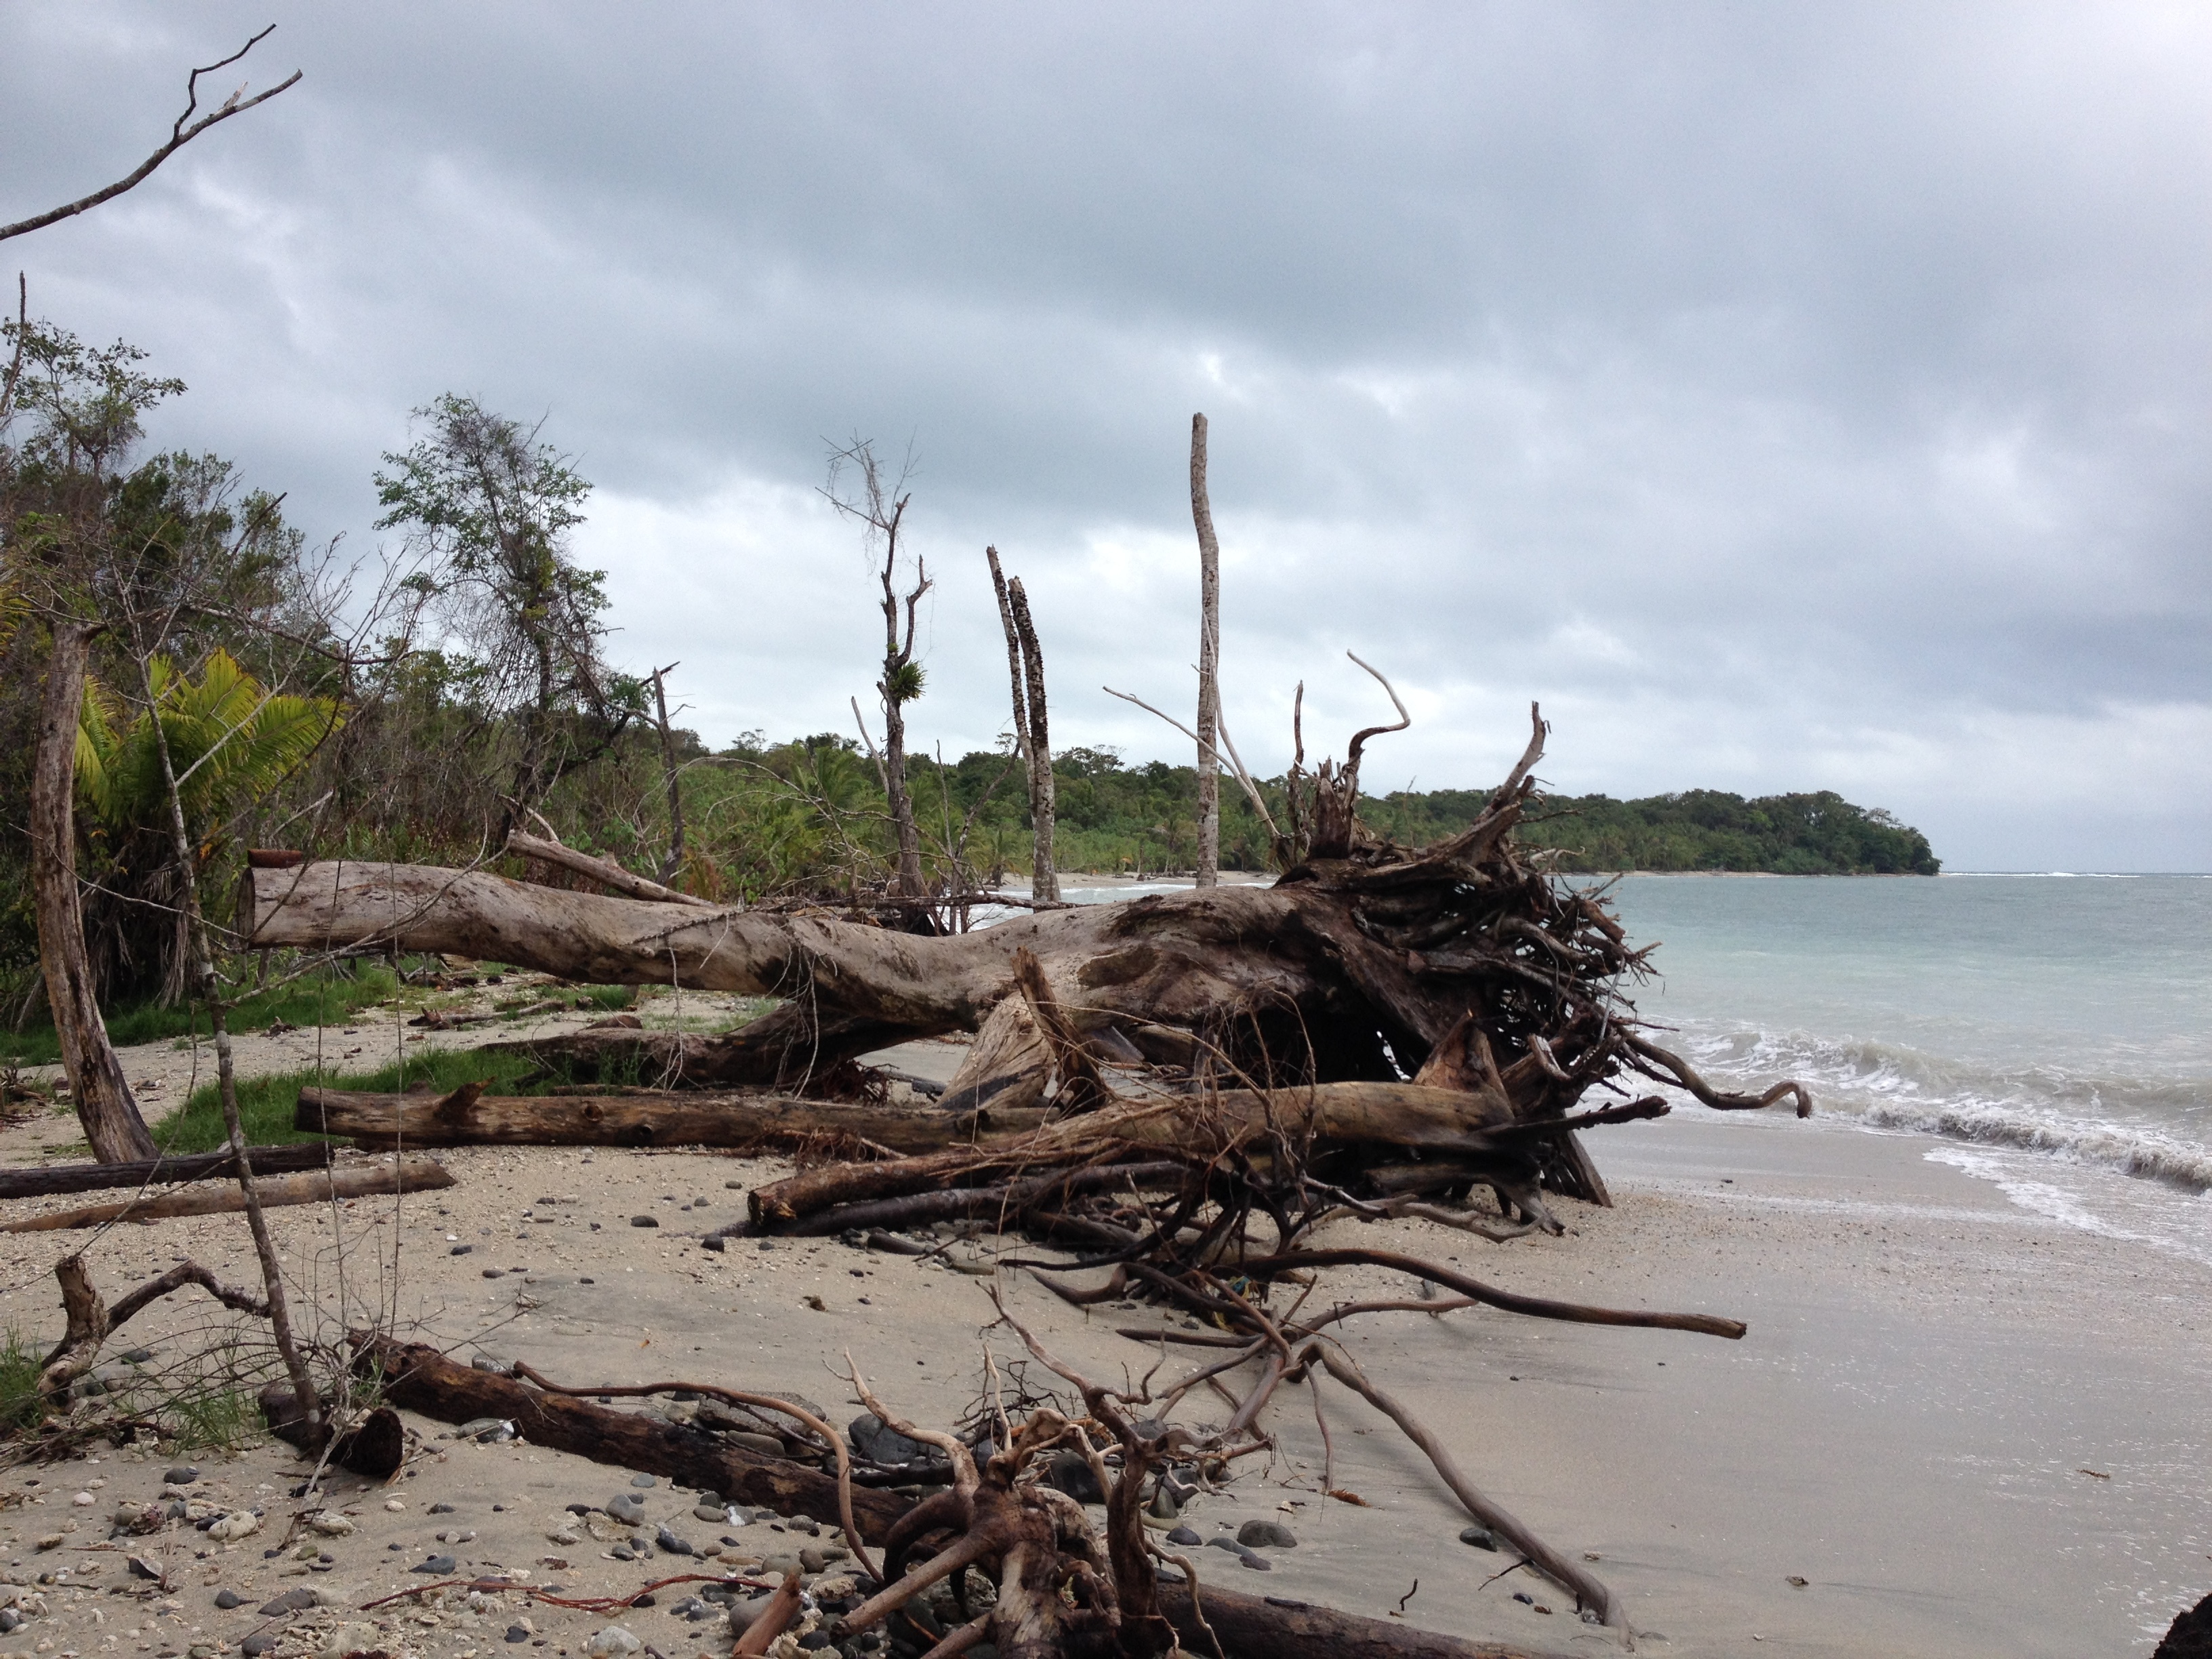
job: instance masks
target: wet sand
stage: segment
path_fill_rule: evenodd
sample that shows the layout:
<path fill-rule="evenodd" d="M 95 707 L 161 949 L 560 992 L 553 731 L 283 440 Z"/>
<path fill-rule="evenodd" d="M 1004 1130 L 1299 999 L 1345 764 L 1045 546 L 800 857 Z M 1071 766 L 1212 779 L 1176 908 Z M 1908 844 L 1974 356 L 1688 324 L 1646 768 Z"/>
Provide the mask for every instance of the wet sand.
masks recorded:
<path fill-rule="evenodd" d="M 1685 1113 L 1594 1138 L 1617 1207 L 1568 1206 L 1571 1236 L 1498 1245 L 1422 1222 L 1336 1224 L 1336 1238 L 1433 1255 L 1504 1285 L 1573 1300 L 1731 1314 L 1751 1323 L 1745 1340 L 1533 1322 L 1492 1310 L 1364 1317 L 1348 1328 L 1362 1364 L 1443 1435 L 1469 1476 L 1559 1547 L 1583 1553 L 1625 1599 L 1643 1652 L 1688 1655 L 2146 1655 L 2172 1613 L 2212 1589 L 2210 1268 L 2028 1214 L 1992 1186 L 1927 1158 L 1932 1141 L 1785 1120 Z M 698 1378 L 807 1395 L 843 1421 L 859 1410 L 840 1374 L 847 1349 L 891 1401 L 922 1420 L 951 1421 L 977 1399 L 982 1342 L 1018 1358 L 972 1273 L 819 1239 L 704 1250 L 696 1237 L 740 1218 L 746 1188 L 788 1166 L 699 1153 L 476 1147 L 444 1154 L 459 1184 L 404 1200 L 272 1213 L 301 1294 L 318 1305 L 321 1335 L 368 1317 L 580 1383 Z M 552 1544 L 567 1503 L 605 1504 L 629 1474 L 535 1448 L 437 1440 L 446 1425 L 413 1419 L 427 1449 L 390 1492 L 337 1482 L 358 1530 L 324 1542 L 330 1571 L 261 1557 L 271 1537 L 216 1548 L 188 1529 L 153 1540 L 179 1567 L 169 1596 L 47 1592 L 50 1612 L 0 1639 L 0 1653 L 162 1653 L 291 1627 L 283 1651 L 319 1652 L 337 1611 L 264 1620 L 253 1609 L 283 1588 L 319 1583 L 358 1602 L 404 1587 L 444 1528 L 477 1534 L 453 1547 L 460 1571 L 521 1568 L 588 1595 L 627 1590 L 691 1563 L 614 1560 L 605 1540 Z M 1286 1388 L 1269 1413 L 1278 1455 L 1185 1511 L 1202 1535 L 1259 1515 L 1285 1521 L 1300 1540 L 1261 1575 L 1211 1549 L 1200 1565 L 1236 1588 L 1324 1602 L 1448 1632 L 1569 1654 L 1618 1650 L 1557 1590 L 1501 1558 L 1457 1541 L 1466 1521 L 1413 1449 L 1362 1403 L 1331 1384 L 1322 1397 L 1336 1443 L 1335 1480 L 1373 1507 L 1325 1500 L 1310 1394 Z M 15 1580 L 95 1562 L 100 1587 L 123 1582 L 123 1554 L 87 1552 L 118 1496 L 150 1496 L 171 1460 L 128 1450 L 0 1477 L 33 1501 L 0 1512 L 0 1560 Z M 245 1284 L 255 1270 L 235 1217 L 112 1228 L 90 1243 L 95 1279 L 110 1294 L 187 1255 Z M 1073 1310 L 1010 1273 L 1010 1304 L 1055 1351 L 1095 1374 L 1140 1376 L 1160 1355 L 1112 1327 L 1182 1328 L 1156 1311 Z M 51 1264 L 87 1236 L 0 1237 L 0 1322 L 50 1341 L 60 1325 Z M 373 1647 L 457 1656 L 500 1644 L 520 1598 L 424 1626 L 386 1608 Z M 284 1447 L 188 1458 L 283 1533 L 299 1473 Z M 133 1322 L 109 1348 L 150 1347 L 159 1370 L 216 1322 L 188 1291 Z M 668 1657 L 727 1650 L 727 1630 L 641 1610 L 623 1621 Z M 574 1655 L 605 1618 L 538 1608 L 526 1638 Z M 649 1511 L 701 1546 L 724 1535 L 661 1482 Z M 1401 1276 L 1334 1269 L 1321 1297 L 1407 1291 Z M 788 1551 L 793 1540 L 762 1528 L 733 1532 L 729 1560 Z M 902 1048 L 908 1070 L 949 1073 L 955 1045 Z M 1226 1407 L 1199 1393 L 1182 1415 L 1218 1421 Z M 210 1604 L 225 1585 L 250 1598 L 232 1613 Z M 1170 1349 L 1164 1377 L 1204 1356 Z"/>

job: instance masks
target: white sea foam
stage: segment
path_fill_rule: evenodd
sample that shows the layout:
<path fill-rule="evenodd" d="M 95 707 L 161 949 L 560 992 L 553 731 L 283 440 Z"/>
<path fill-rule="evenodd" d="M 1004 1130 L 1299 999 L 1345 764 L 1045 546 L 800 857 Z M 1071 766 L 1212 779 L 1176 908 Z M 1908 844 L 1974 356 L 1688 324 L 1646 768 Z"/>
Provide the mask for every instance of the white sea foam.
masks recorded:
<path fill-rule="evenodd" d="M 1689 1029 L 1683 1033 L 1692 1056 L 1711 1079 L 1756 1090 L 1784 1077 L 1796 1078 L 1814 1091 L 1819 1109 L 1881 1128 L 1911 1130 L 1982 1145 L 2046 1154 L 2203 1192 L 2212 1188 L 2212 1149 L 2188 1131 L 2212 1120 L 2212 1102 L 2203 1082 L 2183 1077 L 2092 1078 L 2046 1064 L 1998 1067 L 1935 1056 L 1903 1045 L 1865 1040 L 1830 1041 L 1806 1034 Z"/>

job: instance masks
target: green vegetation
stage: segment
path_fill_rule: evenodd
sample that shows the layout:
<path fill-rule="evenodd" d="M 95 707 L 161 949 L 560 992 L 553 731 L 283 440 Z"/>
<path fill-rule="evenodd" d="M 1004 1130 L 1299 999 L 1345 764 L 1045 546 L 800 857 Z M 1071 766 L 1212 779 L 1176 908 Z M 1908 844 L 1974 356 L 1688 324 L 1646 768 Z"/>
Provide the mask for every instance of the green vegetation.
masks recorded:
<path fill-rule="evenodd" d="M 45 1407 L 35 1389 L 43 1355 L 21 1332 L 12 1326 L 0 1331 L 0 1438 L 36 1425 L 45 1416 Z"/>
<path fill-rule="evenodd" d="M 1563 849 L 1559 867 L 1572 872 L 1716 871 L 1800 875 L 1938 874 L 1941 866 L 1924 836 L 1881 808 L 1861 808 L 1831 791 L 1747 799 L 1724 792 L 1700 790 L 1626 801 L 1602 795 L 1550 797 L 1522 830 L 1523 842 Z M 1418 795 L 1395 793 L 1361 808 L 1363 818 L 1378 831 L 1418 843 L 1431 841 L 1469 823 L 1486 796 L 1479 791 L 1440 791 Z"/>
<path fill-rule="evenodd" d="M 279 1021 L 295 1026 L 339 1025 L 362 1009 L 391 1000 L 398 990 L 397 979 L 389 967 L 364 963 L 331 976 L 311 975 L 270 990 L 242 998 L 232 1009 L 228 1023 L 234 1032 L 262 1030 Z M 204 1011 L 190 1006 L 145 1000 L 106 1013 L 111 1040 L 119 1048 L 169 1038 L 208 1037 L 211 1030 Z M 0 1060 L 25 1066 L 56 1063 L 60 1054 L 52 1023 L 40 1021 L 13 1032 L 0 1030 Z"/>
<path fill-rule="evenodd" d="M 313 1068 L 239 1081 L 238 1091 L 241 1118 L 250 1144 L 277 1146 L 324 1139 L 293 1127 L 299 1093 L 309 1086 L 392 1093 L 425 1083 L 442 1092 L 471 1080 L 489 1080 L 495 1093 L 526 1092 L 520 1080 L 535 1067 L 526 1057 L 477 1050 L 442 1050 L 409 1057 L 404 1069 L 396 1064 L 366 1072 L 317 1073 Z M 211 1083 L 196 1091 L 182 1109 L 153 1126 L 155 1139 L 167 1152 L 181 1153 L 215 1151 L 228 1144 L 215 1085 Z"/>

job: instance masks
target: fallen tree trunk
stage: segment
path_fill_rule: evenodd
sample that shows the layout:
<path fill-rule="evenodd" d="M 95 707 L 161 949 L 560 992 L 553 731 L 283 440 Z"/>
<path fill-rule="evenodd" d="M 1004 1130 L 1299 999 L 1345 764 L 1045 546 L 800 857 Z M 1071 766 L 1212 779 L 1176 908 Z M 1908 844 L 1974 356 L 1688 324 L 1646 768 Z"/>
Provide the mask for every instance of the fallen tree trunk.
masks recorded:
<path fill-rule="evenodd" d="M 284 1176 L 257 1183 L 258 1200 L 264 1208 L 441 1188 L 454 1185 L 454 1177 L 433 1158 L 405 1157 L 394 1164 L 382 1163 Z M 153 1198 L 137 1198 L 23 1218 L 0 1224 L 0 1232 L 15 1233 L 87 1228 L 119 1220 L 145 1222 L 188 1216 L 240 1212 L 246 1208 L 245 1194 L 235 1184 L 228 1184 Z"/>
<path fill-rule="evenodd" d="M 702 1146 L 726 1149 L 790 1152 L 848 1149 L 915 1154 L 971 1145 L 1037 1126 L 1044 1114 L 956 1114 L 784 1098 L 763 1095 L 675 1092 L 526 1096 L 387 1094 L 311 1088 L 301 1091 L 294 1126 L 303 1132 L 351 1137 L 363 1146 L 384 1147 L 474 1145 Z"/>
<path fill-rule="evenodd" d="M 519 1436 L 529 1443 L 715 1492 L 728 1501 L 841 1525 L 836 1480 L 804 1464 L 727 1444 L 706 1431 L 535 1389 L 507 1377 L 455 1364 L 432 1348 L 362 1333 L 352 1338 L 358 1364 L 382 1378 L 385 1399 L 400 1408 L 454 1424 L 492 1417 L 514 1421 Z M 878 1543 L 909 1506 L 908 1500 L 887 1492 L 857 1487 L 851 1494 L 854 1517 L 865 1540 Z"/>
<path fill-rule="evenodd" d="M 742 1030 L 714 1039 L 616 1030 L 573 1035 L 532 1051 L 577 1070 L 619 1056 L 656 1082 L 805 1089 L 848 1060 L 900 1040 L 958 1030 L 984 1030 L 947 1103 L 1077 1103 L 1051 1091 L 1085 1091 L 1097 1060 L 1177 1068 L 1201 1079 L 1264 1086 L 1395 1083 L 1437 1059 L 1463 1073 L 1480 1038 L 1480 1083 L 1504 1102 L 1511 1121 L 1540 1127 L 1520 1160 L 1554 1190 L 1605 1203 L 1598 1173 L 1558 1121 L 1589 1091 L 1632 1072 L 1731 1110 L 1804 1095 L 1792 1084 L 1753 1097 L 1712 1089 L 1687 1064 L 1644 1038 L 1623 987 L 1646 969 L 1600 896 L 1557 879 L 1513 843 L 1546 729 L 1539 719 L 1526 753 L 1466 831 L 1423 850 L 1378 842 L 1347 818 L 1322 841 L 1334 856 L 1310 858 L 1268 887 L 1207 888 L 1030 915 L 964 935 L 925 937 L 818 914 L 704 908 L 535 887 L 477 871 L 349 862 L 254 869 L 242 895 L 241 929 L 252 947 L 392 948 L 495 958 L 594 983 L 668 984 L 786 999 L 781 1007 Z M 1028 988 L 1018 992 L 1016 963 L 1025 952 L 1036 961 Z M 1035 1011 L 1049 1007 L 1058 1032 L 1038 1032 Z"/>
<path fill-rule="evenodd" d="M 143 1184 L 183 1182 L 231 1175 L 236 1167 L 234 1155 L 228 1151 L 111 1164 L 72 1164 L 0 1170 L 0 1200 L 139 1186 Z M 256 1176 L 306 1170 L 330 1164 L 332 1150 L 325 1145 L 308 1144 L 248 1147 L 249 1157 Z"/>
<path fill-rule="evenodd" d="M 1136 1162 L 1169 1152 L 1199 1165 L 1264 1136 L 1302 1146 L 1316 1142 L 1380 1145 L 1471 1155 L 1499 1151 L 1491 1130 L 1513 1127 L 1510 1106 L 1494 1094 L 1436 1089 L 1411 1084 L 1339 1083 L 1275 1092 L 1235 1090 L 1206 1097 L 1176 1097 L 1120 1103 L 1108 1109 L 1061 1121 L 1023 1137 L 890 1161 L 823 1166 L 751 1190 L 747 1203 L 757 1224 L 785 1224 L 835 1206 L 887 1199 L 951 1185 L 975 1185 L 1022 1171 Z"/>
<path fill-rule="evenodd" d="M 1256 1597 L 1200 1583 L 1194 1608 L 1189 1586 L 1162 1581 L 1158 1591 L 1159 1609 L 1175 1626 L 1182 1644 L 1189 1654 L 1211 1656 L 1215 1650 L 1206 1638 L 1208 1626 L 1231 1659 L 1562 1659 L 1516 1644 L 1474 1642 L 1387 1620 L 1367 1618 L 1283 1597 Z"/>

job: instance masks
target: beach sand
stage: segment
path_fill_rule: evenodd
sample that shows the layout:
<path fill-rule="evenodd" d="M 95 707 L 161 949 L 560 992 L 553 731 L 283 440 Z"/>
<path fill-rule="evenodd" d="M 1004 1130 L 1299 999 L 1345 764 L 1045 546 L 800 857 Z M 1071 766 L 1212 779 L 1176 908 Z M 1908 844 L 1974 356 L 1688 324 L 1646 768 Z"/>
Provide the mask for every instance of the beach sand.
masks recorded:
<path fill-rule="evenodd" d="M 1498 1244 L 1423 1222 L 1335 1224 L 1331 1238 L 1428 1255 L 1511 1289 L 1613 1305 L 1725 1313 L 1750 1322 L 1744 1340 L 1537 1322 L 1491 1310 L 1362 1317 L 1346 1329 L 1364 1366 L 1438 1431 L 1473 1480 L 1613 1585 L 1648 1654 L 2147 1655 L 2172 1614 L 2212 1589 L 2210 1267 L 2029 1213 L 1994 1187 L 1927 1157 L 1936 1142 L 1779 1118 L 1728 1119 L 1692 1109 L 1592 1137 L 1617 1207 L 1565 1206 L 1571 1235 Z M 890 1402 L 921 1421 L 950 1422 L 977 1400 L 983 1341 L 1006 1363 L 1020 1356 L 971 1273 L 816 1239 L 702 1249 L 696 1237 L 743 1216 L 744 1189 L 788 1166 L 695 1152 L 470 1148 L 441 1154 L 459 1180 L 452 1190 L 344 1206 L 343 1262 L 328 1208 L 272 1212 L 289 1267 L 335 1334 L 342 1273 L 349 1318 L 374 1314 L 468 1355 L 520 1358 L 572 1383 L 685 1379 L 803 1393 L 844 1421 L 859 1410 L 840 1374 L 848 1349 Z M 694 1563 L 611 1560 L 603 1542 L 550 1543 L 567 1503 L 605 1504 L 629 1474 L 526 1445 L 441 1441 L 445 1425 L 412 1418 L 428 1451 L 388 1492 L 342 1475 L 331 1488 L 358 1530 L 327 1541 L 328 1571 L 261 1555 L 283 1533 L 299 1470 L 283 1445 L 185 1461 L 268 1513 L 263 1533 L 222 1549 L 187 1529 L 134 1547 L 175 1563 L 171 1592 L 129 1599 L 122 1553 L 85 1553 L 118 1501 L 152 1497 L 170 1460 L 133 1449 L 0 1474 L 0 1491 L 33 1494 L 0 1515 L 0 1560 L 14 1580 L 95 1564 L 94 1590 L 46 1590 L 51 1610 L 0 1640 L 0 1654 L 176 1652 L 288 1625 L 254 1610 L 284 1588 L 320 1584 L 356 1604 L 410 1583 L 441 1528 L 475 1532 L 452 1549 L 462 1571 L 522 1568 L 582 1595 L 622 1592 Z M 1463 1516 L 1416 1451 L 1381 1418 L 1333 1383 L 1322 1397 L 1336 1441 L 1335 1481 L 1372 1507 L 1325 1500 L 1310 1392 L 1285 1388 L 1267 1416 L 1279 1450 L 1185 1511 L 1204 1535 L 1259 1515 L 1285 1521 L 1300 1540 L 1261 1576 L 1224 1551 L 1200 1550 L 1200 1571 L 1234 1588 L 1329 1604 L 1558 1654 L 1619 1651 L 1613 1637 L 1579 1624 L 1562 1593 L 1501 1557 L 1458 1542 Z M 237 1284 L 256 1278 L 242 1224 L 220 1216 L 111 1229 L 90 1245 L 95 1279 L 110 1295 L 187 1254 Z M 1154 1310 L 1077 1311 L 1008 1273 L 1009 1305 L 1060 1355 L 1099 1376 L 1141 1376 L 1160 1356 L 1112 1327 L 1182 1328 Z M 347 1644 L 459 1656 L 498 1643 L 522 1602 L 509 1595 L 477 1613 L 294 1614 L 285 1650 L 317 1651 L 337 1621 L 362 1623 Z M 60 1325 L 51 1264 L 86 1236 L 0 1238 L 0 1322 L 49 1341 Z M 173 1361 L 212 1320 L 190 1291 L 137 1320 L 112 1344 Z M 669 1658 L 727 1650 L 727 1628 L 670 1619 L 667 1596 L 623 1621 Z M 549 1654 L 575 1653 L 605 1617 L 536 1607 L 527 1613 Z M 661 1481 L 648 1513 L 701 1545 L 723 1534 Z M 1401 1275 L 1354 1268 L 1328 1273 L 1322 1297 L 1408 1291 Z M 757 1527 L 733 1531 L 732 1561 L 820 1543 Z M 0 1134 L 0 1158 L 18 1162 L 52 1139 L 50 1124 Z M 944 1076 L 959 1048 L 907 1044 L 896 1063 Z M 1181 1415 L 1218 1422 L 1225 1408 L 1199 1392 Z M 248 1598 L 232 1613 L 211 1606 L 219 1586 Z M 1164 1378 L 1206 1356 L 1170 1349 Z"/>

